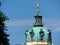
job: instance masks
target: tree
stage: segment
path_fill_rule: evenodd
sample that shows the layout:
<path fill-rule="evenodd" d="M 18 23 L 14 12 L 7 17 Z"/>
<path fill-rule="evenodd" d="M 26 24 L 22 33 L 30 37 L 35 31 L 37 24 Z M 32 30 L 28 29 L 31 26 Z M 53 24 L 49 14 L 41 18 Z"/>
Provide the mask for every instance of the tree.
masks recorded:
<path fill-rule="evenodd" d="M 0 45 L 9 45 L 9 41 L 8 37 L 9 35 L 4 31 L 7 31 L 5 24 L 5 21 L 8 20 L 7 16 L 5 16 L 0 10 Z"/>

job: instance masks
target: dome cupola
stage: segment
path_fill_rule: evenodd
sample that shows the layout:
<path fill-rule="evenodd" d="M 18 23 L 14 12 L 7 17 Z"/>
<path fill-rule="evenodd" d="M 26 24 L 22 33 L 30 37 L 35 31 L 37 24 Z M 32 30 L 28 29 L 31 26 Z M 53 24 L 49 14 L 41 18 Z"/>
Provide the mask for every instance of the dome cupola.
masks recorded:
<path fill-rule="evenodd" d="M 29 30 L 26 30 L 25 34 L 26 36 L 26 45 L 38 45 L 36 44 L 41 45 L 51 45 L 52 44 L 51 41 L 52 43 L 51 35 L 51 31 L 50 30 L 43 27 L 42 20 L 42 15 L 40 13 L 39 6 L 40 8 L 40 3 L 35 4 L 37 5 L 37 13 L 34 17 L 35 19 L 35 23 L 33 24 L 33 28 Z"/>

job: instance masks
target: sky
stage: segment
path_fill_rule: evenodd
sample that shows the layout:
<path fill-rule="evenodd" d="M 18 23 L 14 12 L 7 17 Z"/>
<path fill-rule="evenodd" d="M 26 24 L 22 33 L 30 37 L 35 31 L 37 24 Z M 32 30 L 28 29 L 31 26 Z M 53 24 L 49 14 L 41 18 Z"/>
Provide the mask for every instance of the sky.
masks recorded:
<path fill-rule="evenodd" d="M 31 30 L 29 29 L 33 28 L 34 19 L 34 15 L 36 15 L 36 3 L 39 1 L 37 0 L 0 0 L 2 2 L 2 6 L 1 9 L 6 16 L 8 16 L 9 19 L 11 19 L 5 22 L 7 27 L 8 27 L 7 30 L 8 28 L 7 34 L 10 34 L 10 36 L 8 37 L 10 41 L 9 40 L 10 45 L 12 45 L 19 44 L 24 45 L 26 40 L 25 37 L 25 31 L 27 30 Z M 40 4 L 40 13 L 42 14 L 43 18 L 43 23 L 44 27 L 51 30 L 52 34 L 52 41 L 53 45 L 59 45 L 60 43 L 60 35 L 59 37 L 60 31 L 60 0 L 39 0 Z"/>

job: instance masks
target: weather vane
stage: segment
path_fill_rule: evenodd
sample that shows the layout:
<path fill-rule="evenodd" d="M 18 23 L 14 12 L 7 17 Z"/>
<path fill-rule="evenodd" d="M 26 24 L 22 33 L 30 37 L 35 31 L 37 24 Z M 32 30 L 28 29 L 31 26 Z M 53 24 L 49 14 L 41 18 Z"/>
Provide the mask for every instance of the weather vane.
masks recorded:
<path fill-rule="evenodd" d="M 40 3 L 39 2 L 36 4 L 37 8 L 41 7 L 40 6 Z"/>
<path fill-rule="evenodd" d="M 38 2 L 36 3 L 37 11 L 37 15 L 40 15 L 40 2 Z"/>

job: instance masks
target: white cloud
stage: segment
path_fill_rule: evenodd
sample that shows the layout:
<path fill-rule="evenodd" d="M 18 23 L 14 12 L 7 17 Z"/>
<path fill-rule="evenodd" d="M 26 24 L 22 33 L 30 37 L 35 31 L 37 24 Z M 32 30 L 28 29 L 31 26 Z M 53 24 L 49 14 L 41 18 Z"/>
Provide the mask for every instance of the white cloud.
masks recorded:
<path fill-rule="evenodd" d="M 55 30 L 53 31 L 60 31 L 60 20 L 58 19 L 52 18 L 48 19 L 50 18 L 46 19 L 44 19 L 44 23 L 47 28 L 50 27 L 51 27 Z"/>
<path fill-rule="evenodd" d="M 32 25 L 33 21 L 34 20 L 28 19 L 19 19 L 21 20 L 18 19 L 16 20 L 10 20 L 6 22 L 6 25 L 9 26 L 23 26 L 28 25 Z"/>
<path fill-rule="evenodd" d="M 24 26 L 28 25 L 32 26 L 34 22 L 33 19 L 19 19 L 21 20 L 17 19 L 15 20 L 10 20 L 6 22 L 6 25 L 9 26 Z M 45 26 L 45 27 L 49 28 L 52 27 L 54 31 L 60 31 L 60 23 L 59 19 L 55 19 L 49 18 L 47 19 L 46 17 L 44 20 L 43 18 L 43 22 Z"/>

